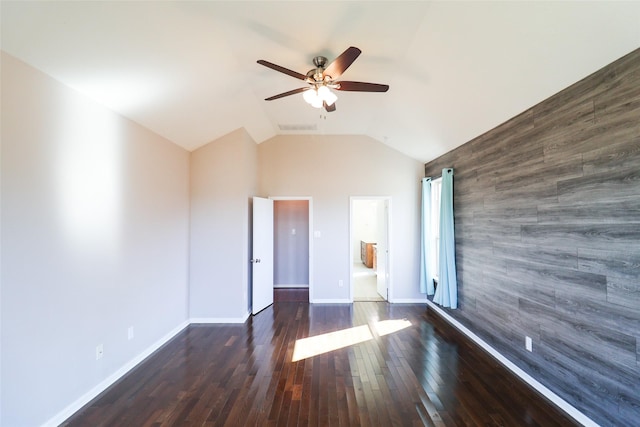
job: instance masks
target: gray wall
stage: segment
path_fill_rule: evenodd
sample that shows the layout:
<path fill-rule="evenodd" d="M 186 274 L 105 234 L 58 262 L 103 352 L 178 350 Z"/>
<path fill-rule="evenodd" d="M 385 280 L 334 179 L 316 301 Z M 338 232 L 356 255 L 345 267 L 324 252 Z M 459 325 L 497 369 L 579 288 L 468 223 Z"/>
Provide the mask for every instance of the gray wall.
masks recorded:
<path fill-rule="evenodd" d="M 309 283 L 309 200 L 274 200 L 274 285 L 302 285 L 308 287 Z"/>
<path fill-rule="evenodd" d="M 496 348 L 535 378 L 602 425 L 637 425 L 640 412 L 640 49 L 630 54 L 492 130 L 426 165 L 426 176 L 438 176 L 443 167 L 454 167 L 454 202 L 460 308 L 449 313 Z M 533 353 L 525 351 L 525 336 L 533 337 Z"/>

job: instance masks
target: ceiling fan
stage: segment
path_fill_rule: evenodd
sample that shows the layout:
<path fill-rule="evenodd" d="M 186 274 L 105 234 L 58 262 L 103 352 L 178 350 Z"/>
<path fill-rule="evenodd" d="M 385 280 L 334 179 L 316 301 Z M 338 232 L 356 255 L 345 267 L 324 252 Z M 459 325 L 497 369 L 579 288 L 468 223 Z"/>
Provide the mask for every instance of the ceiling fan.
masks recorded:
<path fill-rule="evenodd" d="M 389 89 L 388 85 L 372 83 L 351 81 L 341 81 L 337 80 L 343 73 L 357 58 L 361 54 L 361 50 L 356 47 L 349 47 L 331 63 L 327 65 L 327 58 L 322 56 L 314 57 L 313 62 L 316 68 L 309 70 L 305 75 L 264 60 L 258 60 L 257 63 L 306 82 L 310 86 L 296 89 L 266 98 L 266 102 L 303 92 L 304 100 L 316 108 L 324 108 L 328 113 L 336 110 L 335 102 L 338 98 L 331 90 L 370 92 L 385 92 Z"/>

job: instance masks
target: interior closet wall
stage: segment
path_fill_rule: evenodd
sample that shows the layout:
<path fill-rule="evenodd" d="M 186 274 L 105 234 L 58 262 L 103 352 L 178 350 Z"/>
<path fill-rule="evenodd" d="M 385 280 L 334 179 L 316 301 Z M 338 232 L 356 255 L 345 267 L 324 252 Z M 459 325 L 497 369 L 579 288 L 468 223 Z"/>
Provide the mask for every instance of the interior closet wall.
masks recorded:
<path fill-rule="evenodd" d="M 274 200 L 274 287 L 309 287 L 309 200 Z"/>

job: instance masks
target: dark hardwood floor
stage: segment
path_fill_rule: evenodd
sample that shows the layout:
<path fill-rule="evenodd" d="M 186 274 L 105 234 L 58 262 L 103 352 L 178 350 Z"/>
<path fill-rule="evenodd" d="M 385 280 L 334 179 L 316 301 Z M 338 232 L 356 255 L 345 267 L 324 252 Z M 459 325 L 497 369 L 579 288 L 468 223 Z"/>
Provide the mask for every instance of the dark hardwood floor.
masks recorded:
<path fill-rule="evenodd" d="M 278 288 L 274 290 L 274 302 L 309 302 L 309 288 Z"/>
<path fill-rule="evenodd" d="M 564 426 L 576 424 L 535 392 L 521 382 L 436 315 L 428 312 L 424 305 L 392 305 L 381 302 L 359 302 L 352 305 L 312 305 L 302 302 L 277 302 L 242 325 L 191 325 L 130 373 L 65 422 L 63 426 L 390 426 Z M 356 330 L 370 334 L 369 340 L 294 362 L 292 358 L 296 340 L 362 326 Z M 378 322 L 390 319 L 407 319 L 411 326 L 385 335 L 377 328 Z"/>

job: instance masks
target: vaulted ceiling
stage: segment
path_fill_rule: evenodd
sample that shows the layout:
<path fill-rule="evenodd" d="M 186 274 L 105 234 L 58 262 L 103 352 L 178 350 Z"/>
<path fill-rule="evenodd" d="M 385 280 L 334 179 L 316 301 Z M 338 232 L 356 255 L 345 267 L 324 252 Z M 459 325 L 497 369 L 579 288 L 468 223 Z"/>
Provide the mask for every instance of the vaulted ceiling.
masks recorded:
<path fill-rule="evenodd" d="M 232 1 L 25 2 L 2 1 L 2 50 L 191 151 L 242 126 L 259 143 L 279 134 L 303 133 L 322 134 L 365 134 L 423 162 L 434 158 L 483 133 L 640 46 L 640 2 L 596 1 L 592 2 L 380 1 Z M 304 86 L 305 83 L 257 64 L 255 60 L 264 59 L 304 74 L 313 67 L 312 58 L 322 54 L 331 60 L 350 46 L 358 46 L 363 53 L 344 74 L 343 79 L 390 84 L 387 93 L 338 92 L 337 111 L 330 113 L 310 107 L 299 94 L 273 101 L 263 101 L 266 97 Z"/>

